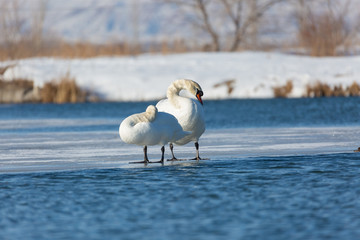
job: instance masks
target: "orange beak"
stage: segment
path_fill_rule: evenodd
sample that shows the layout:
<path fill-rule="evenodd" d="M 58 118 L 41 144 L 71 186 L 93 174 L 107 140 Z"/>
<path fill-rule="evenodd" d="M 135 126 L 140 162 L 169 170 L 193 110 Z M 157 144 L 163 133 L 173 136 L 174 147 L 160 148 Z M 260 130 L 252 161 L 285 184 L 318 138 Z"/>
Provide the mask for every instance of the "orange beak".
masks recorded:
<path fill-rule="evenodd" d="M 198 91 L 196 95 L 196 97 L 203 106 L 203 102 L 201 98 L 201 97 L 203 94 L 203 92 L 202 91 Z"/>

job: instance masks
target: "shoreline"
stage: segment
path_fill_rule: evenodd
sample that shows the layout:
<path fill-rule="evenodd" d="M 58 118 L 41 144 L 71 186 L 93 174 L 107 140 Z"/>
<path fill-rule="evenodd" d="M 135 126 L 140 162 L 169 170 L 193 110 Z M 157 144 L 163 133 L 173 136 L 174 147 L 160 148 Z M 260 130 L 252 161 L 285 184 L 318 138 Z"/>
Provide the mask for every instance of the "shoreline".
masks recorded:
<path fill-rule="evenodd" d="M 25 79 L 33 81 L 33 87 L 47 88 L 48 92 L 46 99 L 40 102 L 59 102 L 106 101 L 148 101 L 165 98 L 167 88 L 172 81 L 182 78 L 192 79 L 198 82 L 204 91 L 204 97 L 208 99 L 227 99 L 272 98 L 276 97 L 285 98 L 346 96 L 360 96 L 360 74 L 358 66 L 360 56 L 328 58 L 318 58 L 306 56 L 299 56 L 268 52 L 253 52 L 223 53 L 195 53 L 168 55 L 142 55 L 135 57 L 104 57 L 85 59 L 73 59 L 69 60 L 61 59 L 37 58 L 21 60 L 3 74 L 0 79 L 4 81 L 10 81 L 18 79 Z M 59 88 L 63 78 L 69 84 L 64 84 L 61 96 L 54 96 L 55 88 Z M 79 90 L 90 93 L 93 97 L 82 98 Z M 19 102 L 36 102 L 41 100 L 20 100 Z M 9 62 L 1 62 L 1 66 L 13 64 Z M 11 99 L 5 102 L 16 102 Z M 73 80 L 75 84 L 71 87 Z"/>

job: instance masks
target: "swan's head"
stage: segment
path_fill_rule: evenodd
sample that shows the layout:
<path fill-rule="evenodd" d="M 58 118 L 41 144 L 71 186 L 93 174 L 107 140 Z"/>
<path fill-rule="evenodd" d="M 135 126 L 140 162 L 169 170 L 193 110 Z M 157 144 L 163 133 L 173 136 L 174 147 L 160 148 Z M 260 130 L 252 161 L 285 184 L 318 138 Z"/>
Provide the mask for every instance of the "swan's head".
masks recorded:
<path fill-rule="evenodd" d="M 197 98 L 202 105 L 203 105 L 202 99 L 201 97 L 203 96 L 203 92 L 199 84 L 192 80 L 186 80 L 186 82 L 187 90 Z"/>
<path fill-rule="evenodd" d="M 158 110 L 154 105 L 149 105 L 146 110 L 145 114 L 147 115 L 147 119 L 151 122 L 154 120 L 157 114 Z"/>
<path fill-rule="evenodd" d="M 202 98 L 201 98 L 203 95 L 203 93 L 201 89 L 199 90 L 198 88 L 196 92 L 196 97 L 203 106 Z"/>

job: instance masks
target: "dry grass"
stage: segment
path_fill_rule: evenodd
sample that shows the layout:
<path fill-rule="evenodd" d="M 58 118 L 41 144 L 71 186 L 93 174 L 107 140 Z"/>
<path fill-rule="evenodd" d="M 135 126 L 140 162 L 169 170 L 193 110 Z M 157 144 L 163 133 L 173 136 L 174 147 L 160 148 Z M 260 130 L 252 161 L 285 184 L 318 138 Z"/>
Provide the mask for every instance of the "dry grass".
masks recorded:
<path fill-rule="evenodd" d="M 330 12 L 326 12 L 320 15 L 314 15 L 312 14 L 302 21 L 298 31 L 298 38 L 300 43 L 304 48 L 308 50 L 308 54 L 312 56 L 335 56 L 339 55 L 338 49 L 340 46 L 347 47 L 346 42 L 348 35 L 349 37 L 350 32 L 349 28 L 346 26 L 345 15 L 336 16 Z"/>
<path fill-rule="evenodd" d="M 43 103 L 67 103 L 86 102 L 88 93 L 78 87 L 76 83 L 75 78 L 71 77 L 69 73 L 68 73 L 62 77 L 58 80 L 54 80 L 45 84 L 41 91 L 41 98 Z"/>
<path fill-rule="evenodd" d="M 235 87 L 234 84 L 235 86 L 236 80 L 234 79 L 229 79 L 231 80 L 226 80 L 222 82 L 216 84 L 212 87 L 216 88 L 224 86 L 226 86 L 228 95 L 229 97 L 233 91 Z"/>
<path fill-rule="evenodd" d="M 68 73 L 60 78 L 46 83 L 42 88 L 34 87 L 34 83 L 32 80 L 24 79 L 16 79 L 9 81 L 0 80 L 0 103 L 16 103 L 31 102 L 54 103 L 73 103 L 90 101 L 92 102 L 99 101 L 99 98 L 94 94 L 88 91 L 82 89 L 76 84 L 76 80 Z"/>
<path fill-rule="evenodd" d="M 325 97 L 356 97 L 360 96 L 360 86 L 355 80 L 349 87 L 344 87 L 343 85 L 339 84 L 332 87 L 328 84 L 318 81 L 314 84 L 308 84 L 306 87 L 306 91 L 304 97 L 314 98 Z M 274 98 L 287 98 L 291 93 L 293 88 L 293 84 L 291 80 L 288 80 L 285 85 L 277 87 L 273 87 Z"/>
<path fill-rule="evenodd" d="M 360 96 L 360 85 L 359 85 L 354 81 L 350 86 L 346 87 L 344 87 L 340 84 L 333 87 L 331 87 L 327 84 L 322 83 L 318 81 L 316 84 L 312 85 L 307 85 L 306 88 L 306 92 L 305 97 L 337 97 Z"/>
<path fill-rule="evenodd" d="M 309 85 L 309 83 L 306 87 L 306 92 L 305 96 L 308 97 L 328 97 L 332 96 L 332 90 L 328 84 L 324 84 L 318 81 L 313 85 Z"/>
<path fill-rule="evenodd" d="M 13 86 L 19 88 L 30 88 L 32 89 L 34 85 L 32 80 L 24 79 L 22 79 L 18 78 L 20 79 L 15 79 L 11 81 L 0 80 L 0 88 L 3 88 L 7 86 Z"/>
<path fill-rule="evenodd" d="M 57 93 L 57 88 L 55 84 L 56 83 L 46 83 L 41 90 L 40 94 L 41 96 L 41 101 L 44 103 L 50 103 L 54 102 L 55 97 Z"/>
<path fill-rule="evenodd" d="M 360 96 L 360 85 L 358 85 L 354 80 L 353 84 L 348 87 L 347 90 L 349 96 Z"/>
<path fill-rule="evenodd" d="M 16 59 L 20 59 L 34 57 L 50 57 L 73 58 L 87 58 L 99 56 L 110 55 L 131 55 L 130 47 L 126 44 L 119 43 L 105 44 L 95 44 L 83 42 L 75 43 L 70 43 L 59 41 L 52 43 L 45 43 L 41 46 L 39 48 L 35 49 L 32 43 L 25 41 L 4 45 L 0 45 L 0 60 Z"/>
<path fill-rule="evenodd" d="M 30 41 L 20 41 L 18 42 L 0 45 L 0 60 L 19 59 L 34 57 L 49 57 L 72 58 L 88 58 L 102 56 L 123 56 L 136 55 L 144 53 L 160 53 L 164 54 L 179 53 L 198 51 L 202 51 L 201 46 L 190 47 L 186 45 L 185 41 L 181 40 L 167 41 L 147 43 L 142 45 L 125 42 L 98 44 L 87 42 L 81 42 L 71 43 L 58 40 L 48 42 L 44 42 L 39 48 L 34 48 L 34 44 Z"/>
<path fill-rule="evenodd" d="M 284 86 L 274 87 L 273 88 L 274 97 L 277 98 L 287 98 L 292 91 L 293 87 L 293 84 L 291 80 L 288 80 Z"/>
<path fill-rule="evenodd" d="M 191 52 L 207 52 L 212 50 L 208 44 L 190 44 L 183 40 L 173 40 L 158 42 L 154 42 L 134 45 L 128 42 L 123 42 L 98 44 L 87 42 L 80 42 L 72 43 L 59 40 L 51 42 L 45 42 L 36 49 L 31 41 L 22 41 L 5 44 L 0 44 L 0 61 L 29 58 L 34 57 L 47 57 L 72 58 L 89 58 L 103 56 L 132 56 L 147 53 L 173 54 Z M 337 49 L 341 46 L 346 50 L 358 43 L 346 41 L 341 36 L 341 31 L 331 32 L 330 27 L 324 23 L 324 26 L 312 26 L 310 22 L 309 25 L 305 26 L 299 30 L 299 41 L 302 46 L 308 49 L 309 55 L 316 56 L 333 56 L 341 54 Z M 264 51 L 268 51 L 279 48 L 286 49 L 285 47 L 274 45 L 267 45 L 258 45 L 256 49 Z M 255 49 L 250 46 L 244 45 L 239 47 L 239 51 Z M 328 33 L 324 33 L 324 31 L 319 31 L 323 28 L 327 29 Z M 316 22 L 317 25 L 321 24 Z"/>

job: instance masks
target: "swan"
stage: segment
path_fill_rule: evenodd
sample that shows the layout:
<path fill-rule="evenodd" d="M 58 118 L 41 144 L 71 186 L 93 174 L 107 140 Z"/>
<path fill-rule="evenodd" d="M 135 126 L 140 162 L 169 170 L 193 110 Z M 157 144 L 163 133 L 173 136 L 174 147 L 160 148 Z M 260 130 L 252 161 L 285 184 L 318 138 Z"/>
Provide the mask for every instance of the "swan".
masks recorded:
<path fill-rule="evenodd" d="M 193 160 L 200 160 L 199 151 L 199 146 L 198 142 L 200 137 L 205 131 L 205 122 L 202 98 L 203 92 L 199 84 L 192 80 L 186 79 L 180 79 L 175 81 L 168 87 L 167 92 L 167 98 L 159 101 L 156 106 L 160 112 L 166 112 L 172 115 L 176 118 L 183 129 L 185 131 L 191 132 L 192 133 L 180 139 L 174 141 L 170 141 L 170 148 L 172 155 L 172 160 L 177 160 L 173 152 L 173 143 L 177 145 L 183 145 L 189 143 L 190 141 L 194 141 L 196 150 L 196 156 Z M 184 89 L 197 98 L 198 102 L 194 99 L 178 95 Z"/>
<path fill-rule="evenodd" d="M 144 157 L 144 161 L 134 163 L 155 163 L 155 162 L 150 162 L 147 156 L 147 146 L 156 145 L 162 145 L 161 149 L 162 155 L 160 161 L 156 162 L 156 163 L 163 163 L 164 159 L 164 151 L 165 153 L 164 145 L 170 142 L 176 141 L 190 134 L 190 133 L 184 131 L 180 125 L 175 117 L 167 113 L 163 112 L 158 112 L 158 110 L 155 106 L 151 105 L 147 107 L 146 112 L 131 115 L 122 121 L 119 127 L 119 133 L 120 137 L 125 143 L 138 145 L 143 146 Z"/>

